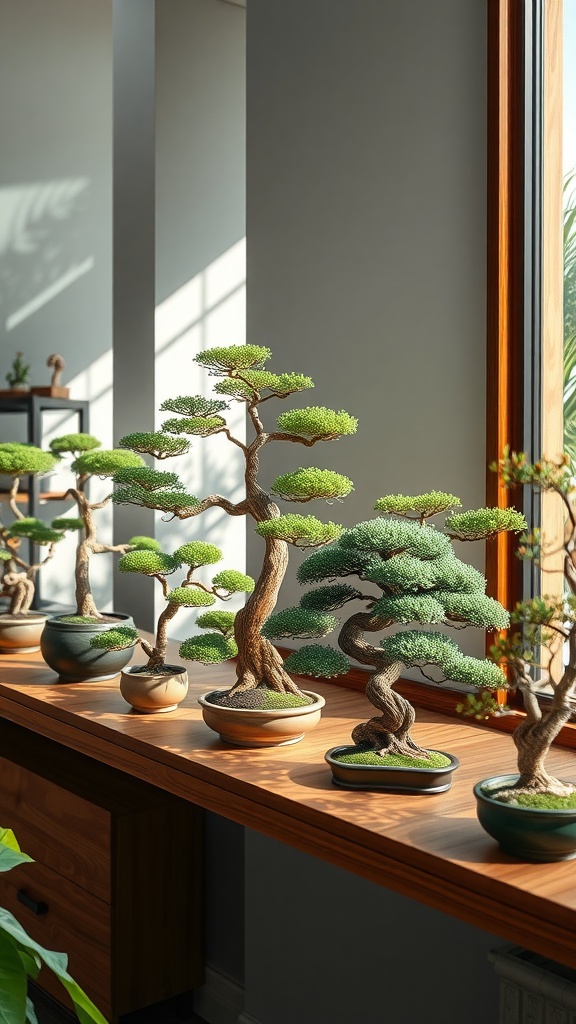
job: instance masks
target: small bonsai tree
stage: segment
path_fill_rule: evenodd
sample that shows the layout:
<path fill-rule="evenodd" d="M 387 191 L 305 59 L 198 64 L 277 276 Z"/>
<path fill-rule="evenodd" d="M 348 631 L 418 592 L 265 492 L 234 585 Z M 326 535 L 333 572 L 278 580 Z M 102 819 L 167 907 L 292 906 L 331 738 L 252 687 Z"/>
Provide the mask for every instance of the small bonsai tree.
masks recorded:
<path fill-rule="evenodd" d="M 16 388 L 27 389 L 29 380 L 30 365 L 24 362 L 23 356 L 23 352 L 17 352 L 12 364 L 11 368 L 6 375 L 6 380 L 10 388 Z"/>
<path fill-rule="evenodd" d="M 235 570 L 225 570 L 215 575 L 209 586 L 193 576 L 200 567 L 216 563 L 222 558 L 222 551 L 213 544 L 200 541 L 188 542 L 177 549 L 172 555 L 162 552 L 158 542 L 135 536 L 130 542 L 135 548 L 124 555 L 119 562 L 120 572 L 135 572 L 157 579 L 161 585 L 166 604 L 158 619 L 154 643 L 150 644 L 138 631 L 130 627 L 118 627 L 91 639 L 91 647 L 109 650 L 125 649 L 139 643 L 149 659 L 142 668 L 142 672 L 161 673 L 172 670 L 166 663 L 169 624 L 181 608 L 204 608 L 213 605 L 217 598 L 226 602 L 234 593 L 244 592 L 249 593 L 254 589 L 254 579 Z M 224 611 L 212 611 L 200 616 L 197 621 L 198 626 L 211 630 L 207 634 L 191 637 L 180 644 L 179 653 L 182 658 L 209 664 L 236 656 L 237 648 L 233 638 L 235 613 Z M 167 578 L 183 565 L 188 567 L 185 577 L 177 587 L 171 588 Z"/>
<path fill-rule="evenodd" d="M 352 482 L 341 474 L 316 468 L 305 468 L 277 477 L 268 494 L 259 483 L 259 459 L 266 446 L 285 441 L 308 447 L 356 432 L 357 420 L 347 413 L 316 406 L 283 412 L 278 416 L 275 429 L 267 430 L 261 418 L 262 405 L 273 399 L 283 399 L 314 385 L 310 378 L 294 373 L 275 374 L 263 369 L 271 350 L 254 345 L 211 348 L 198 354 L 194 360 L 218 379 L 213 391 L 226 399 L 183 396 L 165 401 L 160 409 L 177 415 L 167 419 L 158 433 L 133 433 L 119 440 L 120 446 L 161 459 L 187 453 L 191 436 L 206 437 L 220 434 L 244 455 L 245 464 L 245 494 L 238 502 L 217 494 L 200 499 L 187 493 L 177 475 L 146 468 L 129 468 L 116 473 L 114 502 L 141 505 L 186 520 L 217 506 L 231 516 L 249 516 L 256 522 L 256 531 L 265 541 L 262 568 L 250 597 L 235 619 L 234 632 L 238 653 L 236 666 L 237 680 L 225 700 L 238 706 L 239 700 L 256 707 L 254 691 L 264 700 L 263 690 L 292 695 L 297 702 L 310 702 L 285 670 L 279 652 L 261 632 L 261 626 L 274 609 L 288 562 L 288 545 L 311 547 L 327 544 L 338 536 L 342 528 L 331 522 L 325 524 L 314 517 L 295 514 L 281 515 L 273 496 L 302 504 L 316 498 L 340 499 L 352 490 Z M 224 416 L 231 400 L 245 404 L 253 437 L 246 444 L 232 434 Z"/>
<path fill-rule="evenodd" d="M 562 503 L 565 515 L 565 533 L 559 549 L 551 549 L 544 544 L 539 530 L 526 531 L 520 538 L 517 554 L 520 558 L 531 562 L 545 573 L 552 568 L 550 560 L 555 554 L 561 556 L 564 592 L 553 596 L 538 596 L 517 603 L 511 614 L 512 629 L 507 635 L 497 639 L 491 650 L 491 657 L 507 671 L 509 689 L 520 692 L 526 716 L 512 734 L 517 750 L 518 779 L 513 787 L 490 792 L 490 796 L 501 801 L 545 807 L 576 806 L 576 786 L 559 781 L 546 770 L 546 761 L 551 745 L 575 710 L 572 698 L 576 680 L 576 492 L 568 454 L 557 461 L 543 459 L 536 463 L 529 462 L 525 454 L 506 449 L 502 459 L 491 468 L 498 471 L 505 488 L 527 486 L 538 492 L 553 495 Z M 538 696 L 544 685 L 550 694 L 541 707 Z"/>
<path fill-rule="evenodd" d="M 284 668 L 304 675 L 330 677 L 349 670 L 349 657 L 376 670 L 368 679 L 365 693 L 380 714 L 353 728 L 352 741 L 360 750 L 350 757 L 368 764 L 388 756 L 411 760 L 430 757 L 430 752 L 422 749 L 410 734 L 416 717 L 412 705 L 392 688 L 405 668 L 418 667 L 424 677 L 435 682 L 451 680 L 483 687 L 504 687 L 506 678 L 493 662 L 464 655 L 456 641 L 443 632 L 410 628 L 396 631 L 397 625 L 431 625 L 501 629 L 508 625 L 508 614 L 499 602 L 485 595 L 486 581 L 481 573 L 456 557 L 451 540 L 487 538 L 503 530 L 520 530 L 526 525 L 522 516 L 514 510 L 484 509 L 446 517 L 443 530 L 427 523 L 430 518 L 461 504 L 457 496 L 437 491 L 416 496 L 392 495 L 378 499 L 375 507 L 383 517 L 361 523 L 344 531 L 334 544 L 309 556 L 300 566 L 297 577 L 302 584 L 327 583 L 303 595 L 299 606 L 273 614 L 262 627 L 266 638 L 322 638 L 339 624 L 332 612 L 350 602 L 361 602 L 366 610 L 353 612 L 341 627 L 338 638 L 340 652 L 316 643 L 289 654 Z M 339 580 L 351 576 L 375 587 L 369 591 Z M 364 634 L 387 632 L 377 648 L 368 642 Z M 430 668 L 440 673 L 431 677 Z"/>
<path fill-rule="evenodd" d="M 2 593 L 11 597 L 9 614 L 13 616 L 25 616 L 31 606 L 34 597 L 36 573 L 53 557 L 58 543 L 65 535 L 66 531 L 78 529 L 83 524 L 78 520 L 64 517 L 53 519 L 49 526 L 37 518 L 24 516 L 19 507 L 20 480 L 22 476 L 39 476 L 51 470 L 57 461 L 55 456 L 34 446 L 17 443 L 0 444 L 0 473 L 11 476 L 12 482 L 8 497 L 8 505 L 15 519 L 7 525 L 0 519 L 0 561 L 2 565 L 1 585 Z M 45 549 L 45 556 L 39 561 L 26 561 L 22 555 L 21 546 L 23 538 Z"/>
<path fill-rule="evenodd" d="M 74 457 L 70 467 L 76 476 L 75 486 L 68 489 L 65 495 L 75 501 L 82 526 L 82 532 L 76 551 L 75 575 L 76 611 L 72 619 L 90 621 L 107 619 L 98 611 L 91 589 L 89 573 L 90 560 L 93 555 L 104 553 L 126 553 L 130 544 L 106 545 L 98 540 L 94 513 L 103 508 L 111 501 L 111 494 L 99 502 L 90 502 L 86 489 L 91 476 L 110 478 L 121 468 L 131 466 L 143 466 L 143 460 L 134 453 L 115 449 L 107 450 L 100 447 L 101 442 L 91 435 L 82 433 L 62 435 L 50 443 L 51 452 L 58 458 L 71 453 Z"/>

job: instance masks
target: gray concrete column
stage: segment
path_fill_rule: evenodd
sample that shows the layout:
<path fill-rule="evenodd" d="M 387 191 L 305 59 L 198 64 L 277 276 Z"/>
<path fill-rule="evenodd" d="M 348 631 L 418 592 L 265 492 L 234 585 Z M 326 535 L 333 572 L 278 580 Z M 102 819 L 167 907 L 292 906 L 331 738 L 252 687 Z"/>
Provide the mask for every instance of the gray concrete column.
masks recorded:
<path fill-rule="evenodd" d="M 155 396 L 154 379 L 155 251 L 155 0 L 113 0 L 113 316 L 114 442 L 129 432 L 154 429 Z M 116 610 L 129 610 L 141 628 L 153 629 L 154 599 L 153 587 L 143 587 L 141 577 L 121 574 L 116 570 L 114 584 L 114 606 Z M 134 534 L 154 534 L 154 512 L 133 506 L 116 506 L 114 532 L 116 542 L 122 542 Z"/>

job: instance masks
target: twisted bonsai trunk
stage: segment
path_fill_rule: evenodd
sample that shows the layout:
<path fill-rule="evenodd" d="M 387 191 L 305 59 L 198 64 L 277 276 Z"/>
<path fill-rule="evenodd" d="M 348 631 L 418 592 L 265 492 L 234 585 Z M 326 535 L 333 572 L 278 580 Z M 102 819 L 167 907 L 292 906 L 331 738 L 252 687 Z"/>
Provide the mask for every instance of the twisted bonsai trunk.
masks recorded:
<path fill-rule="evenodd" d="M 261 627 L 275 608 L 288 563 L 288 547 L 287 542 L 273 538 L 266 538 L 262 568 L 253 591 L 245 605 L 236 615 L 234 627 L 235 639 L 238 649 L 236 669 L 237 681 L 231 691 L 231 695 L 261 686 L 283 693 L 288 692 L 297 696 L 305 696 L 293 680 L 284 669 L 282 657 L 272 643 L 261 635 Z M 257 482 L 260 449 L 269 437 L 263 432 L 256 410 L 252 407 L 251 414 L 257 430 L 257 437 L 246 451 L 246 470 L 245 474 L 246 494 L 244 505 L 247 512 L 257 523 L 280 517 L 280 509 L 262 489 Z"/>
<path fill-rule="evenodd" d="M 368 744 L 379 755 L 397 754 L 403 756 L 428 758 L 430 753 L 415 743 L 410 734 L 415 718 L 415 713 L 411 704 L 391 688 L 401 675 L 403 662 L 389 662 L 381 650 L 367 643 L 363 633 L 380 631 L 392 623 L 368 612 L 360 612 L 350 617 L 344 624 L 339 635 L 338 642 L 343 652 L 363 664 L 375 667 L 376 671 L 370 678 L 366 687 L 366 696 L 382 714 L 356 726 L 352 732 L 352 740 L 356 745 Z"/>

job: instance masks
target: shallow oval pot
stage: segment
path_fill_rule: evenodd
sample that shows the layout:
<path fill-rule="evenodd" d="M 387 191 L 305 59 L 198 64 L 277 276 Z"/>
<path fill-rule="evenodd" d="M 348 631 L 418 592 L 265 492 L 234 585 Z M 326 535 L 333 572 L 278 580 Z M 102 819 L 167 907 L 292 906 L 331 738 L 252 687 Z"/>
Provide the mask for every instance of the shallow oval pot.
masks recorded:
<path fill-rule="evenodd" d="M 523 860 L 546 862 L 576 859 L 576 809 L 556 810 L 522 807 L 503 803 L 491 797 L 484 788 L 499 789 L 514 785 L 519 777 L 517 773 L 486 778 L 475 785 L 474 792 L 476 798 L 478 819 L 484 830 L 496 840 L 503 851 Z"/>
<path fill-rule="evenodd" d="M 302 690 L 304 694 L 315 699 L 313 704 L 291 708 L 267 709 L 247 709 L 226 707 L 210 703 L 211 692 L 203 695 L 199 699 L 205 723 L 214 731 L 218 733 L 223 741 L 236 746 L 249 747 L 270 747 L 296 743 L 320 722 L 321 710 L 325 704 L 324 697 L 312 691 Z"/>
<path fill-rule="evenodd" d="M 188 693 L 188 676 L 185 667 L 168 665 L 164 667 L 172 671 L 158 672 L 145 672 L 138 666 L 130 666 L 122 670 L 120 681 L 120 692 L 126 701 L 135 711 L 145 714 L 150 714 L 174 711 Z"/>
<path fill-rule="evenodd" d="M 106 651 L 90 647 L 90 641 L 92 637 L 119 625 L 133 627 L 134 623 L 131 616 L 113 612 L 107 614 L 107 621 L 92 623 L 70 623 L 60 621 L 64 616 L 56 616 L 47 619 L 42 633 L 40 646 L 43 658 L 50 667 L 57 672 L 61 682 L 102 681 L 115 677 L 130 660 L 133 654 L 134 647 L 117 651 Z"/>
<path fill-rule="evenodd" d="M 0 614 L 0 654 L 32 653 L 40 650 L 40 641 L 42 632 L 48 615 L 37 612 L 29 611 L 23 615 L 15 616 L 8 613 Z"/>
<path fill-rule="evenodd" d="M 442 767 L 421 768 L 401 767 L 386 765 L 378 766 L 344 763 L 337 756 L 354 752 L 358 748 L 353 745 L 335 747 L 326 752 L 325 759 L 331 768 L 334 784 L 344 788 L 362 790 L 376 790 L 412 794 L 434 794 L 446 791 L 452 786 L 452 773 L 459 765 L 459 760 L 455 756 L 443 751 L 437 751 L 450 759 L 450 764 Z"/>

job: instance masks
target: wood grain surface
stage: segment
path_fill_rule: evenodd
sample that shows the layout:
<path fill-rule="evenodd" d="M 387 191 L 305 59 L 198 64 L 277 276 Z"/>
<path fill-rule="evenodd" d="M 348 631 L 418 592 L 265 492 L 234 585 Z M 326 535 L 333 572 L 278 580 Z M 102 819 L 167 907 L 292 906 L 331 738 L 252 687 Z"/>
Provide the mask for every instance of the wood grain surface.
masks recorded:
<path fill-rule="evenodd" d="M 232 684 L 231 665 L 192 668 L 189 695 L 175 712 L 149 717 L 134 713 L 120 696 L 117 680 L 100 683 L 60 684 L 38 654 L 7 656 L 0 667 L 0 714 L 7 719 L 228 818 L 255 829 L 316 856 L 570 966 L 576 968 L 576 864 L 528 864 L 504 854 L 478 824 L 472 790 L 474 783 L 490 774 L 515 770 L 515 749 L 509 736 L 446 717 L 427 709 L 419 709 L 414 734 L 420 744 L 453 753 L 461 760 L 450 792 L 436 795 L 410 796 L 341 790 L 334 786 L 323 756 L 328 748 L 348 740 L 352 726 L 370 711 L 364 695 L 322 682 L 313 685 L 327 700 L 320 725 L 299 744 L 275 749 L 247 750 L 225 746 L 203 723 L 197 697 L 208 690 Z M 550 768 L 563 778 L 576 779 L 576 757 L 572 751 L 558 748 L 551 753 Z"/>

